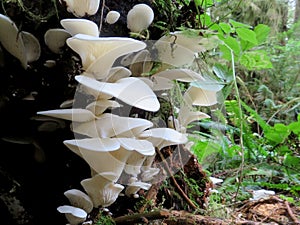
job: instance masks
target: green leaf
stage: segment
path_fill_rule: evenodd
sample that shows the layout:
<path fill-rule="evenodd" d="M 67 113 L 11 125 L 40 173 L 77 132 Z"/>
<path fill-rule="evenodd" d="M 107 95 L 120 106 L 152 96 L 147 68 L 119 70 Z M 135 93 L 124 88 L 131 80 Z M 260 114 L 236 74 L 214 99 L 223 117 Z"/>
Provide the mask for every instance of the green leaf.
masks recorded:
<path fill-rule="evenodd" d="M 269 57 L 268 56 L 266 51 L 262 50 L 257 50 L 255 51 L 247 52 L 243 53 L 243 54 L 240 60 L 240 63 L 250 70 L 258 70 L 274 68 L 273 67 Z"/>
<path fill-rule="evenodd" d="M 288 127 L 294 134 L 299 135 L 300 133 L 300 123 L 298 120 L 297 122 L 293 122 L 288 125 Z"/>
<path fill-rule="evenodd" d="M 300 168 L 300 157 L 298 156 L 294 156 L 290 154 L 286 154 L 286 156 L 284 158 L 283 164 L 286 166 L 290 167 L 294 169 L 299 170 Z"/>
<path fill-rule="evenodd" d="M 226 34 L 230 33 L 232 28 L 231 27 L 228 23 L 224 23 L 223 22 L 219 23 L 219 25 L 223 32 Z"/>
<path fill-rule="evenodd" d="M 258 24 L 254 29 L 254 31 L 256 35 L 257 43 L 260 44 L 264 43 L 267 39 L 270 32 L 270 27 L 266 25 L 262 24 Z"/>
<path fill-rule="evenodd" d="M 230 61 L 231 59 L 231 49 L 233 52 L 235 57 L 239 57 L 241 51 L 240 46 L 237 40 L 234 38 L 230 36 L 223 40 L 226 45 L 220 45 L 220 49 L 223 54 L 223 58 L 224 58 Z"/>
<path fill-rule="evenodd" d="M 206 14 L 201 14 L 200 16 L 200 20 L 203 27 L 207 27 L 208 26 L 213 22 L 211 22 L 211 18 L 208 14 L 204 13 Z M 197 14 L 196 19 L 198 19 L 198 15 Z"/>
<path fill-rule="evenodd" d="M 281 123 L 277 123 L 279 124 L 276 124 L 270 129 L 265 133 L 265 137 L 270 141 L 274 143 L 275 145 L 281 143 L 285 141 L 286 139 L 290 134 L 290 129 L 289 131 L 288 127 Z"/>
<path fill-rule="evenodd" d="M 256 45 L 257 44 L 256 33 L 253 31 L 247 28 L 238 28 L 237 27 L 236 32 L 239 38 L 243 39 L 243 40 L 247 41 Z"/>
<path fill-rule="evenodd" d="M 231 25 L 235 28 L 251 28 L 251 26 L 250 25 L 238 22 L 231 19 L 229 21 Z"/>

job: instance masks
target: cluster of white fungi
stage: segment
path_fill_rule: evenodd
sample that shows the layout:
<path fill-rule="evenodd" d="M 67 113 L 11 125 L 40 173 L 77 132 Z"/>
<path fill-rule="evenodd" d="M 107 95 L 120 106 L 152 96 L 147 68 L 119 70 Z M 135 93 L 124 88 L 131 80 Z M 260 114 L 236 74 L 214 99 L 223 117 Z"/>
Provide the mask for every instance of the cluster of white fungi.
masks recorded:
<path fill-rule="evenodd" d="M 81 18 L 61 19 L 61 28 L 49 29 L 44 36 L 44 41 L 51 51 L 56 54 L 63 54 L 61 49 L 65 44 L 80 56 L 82 65 L 82 73 L 75 76 L 78 86 L 78 91 L 94 97 L 93 101 L 82 107 L 75 107 L 63 103 L 64 108 L 37 112 L 41 115 L 72 121 L 71 130 L 77 135 L 77 139 L 65 140 L 64 144 L 72 151 L 81 157 L 90 167 L 92 176 L 81 181 L 82 190 L 74 189 L 69 190 L 64 193 L 71 204 L 57 207 L 59 213 L 64 213 L 70 225 L 80 224 L 87 221 L 89 213 L 95 208 L 102 208 L 107 207 L 114 203 L 121 194 L 137 198 L 139 189 L 149 190 L 152 180 L 161 170 L 152 166 L 157 151 L 167 146 L 180 144 L 185 145 L 188 141 L 186 130 L 187 125 L 193 121 L 210 117 L 207 114 L 194 110 L 194 106 L 210 106 L 217 103 L 217 91 L 207 90 L 191 84 L 182 96 L 183 102 L 168 127 L 155 127 L 152 121 L 146 119 L 121 116 L 111 113 L 107 113 L 107 109 L 115 109 L 124 107 L 120 102 L 145 111 L 156 112 L 160 109 L 158 94 L 162 94 L 173 88 L 174 81 L 189 83 L 194 81 L 206 82 L 202 75 L 188 68 L 195 60 L 195 55 L 207 50 L 200 37 L 187 37 L 180 32 L 176 32 L 169 36 L 164 36 L 153 45 L 158 51 L 158 59 L 164 66 L 154 74 L 149 73 L 153 65 L 150 52 L 146 49 L 147 45 L 142 41 L 126 37 L 100 37 L 98 27 L 93 21 Z M 20 33 L 14 23 L 6 16 L 0 14 L 0 40 L 3 47 L 20 61 L 25 70 L 29 63 L 39 58 L 40 52 L 39 41 L 28 33 L 22 31 L 19 38 L 14 38 Z M 129 11 L 127 17 L 127 26 L 130 31 L 138 33 L 148 28 L 152 23 L 154 16 L 152 9 L 147 4 L 138 4 Z M 100 0 L 64 0 L 68 11 L 79 17 L 95 14 L 98 10 Z M 112 24 L 119 20 L 120 14 L 115 11 L 110 11 L 105 18 L 105 22 Z M 115 61 L 123 56 L 124 65 L 116 66 Z M 126 181 L 122 180 L 122 184 L 118 183 L 124 173 L 129 177 Z M 10 37 L 2 32 L 11 32 Z"/>

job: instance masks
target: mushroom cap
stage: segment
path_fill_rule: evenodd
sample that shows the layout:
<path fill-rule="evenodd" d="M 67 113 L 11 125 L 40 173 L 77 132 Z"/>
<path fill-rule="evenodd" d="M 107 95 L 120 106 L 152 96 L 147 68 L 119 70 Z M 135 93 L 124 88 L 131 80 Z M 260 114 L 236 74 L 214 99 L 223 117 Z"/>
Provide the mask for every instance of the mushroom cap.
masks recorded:
<path fill-rule="evenodd" d="M 79 122 L 84 122 L 89 121 L 95 119 L 95 115 L 90 111 L 86 109 L 75 108 L 73 109 L 58 109 L 54 110 L 42 111 L 37 112 L 38 115 L 43 115 L 58 118 L 72 121 Z"/>
<path fill-rule="evenodd" d="M 125 78 L 130 76 L 131 75 L 131 71 L 128 69 L 124 67 L 120 66 L 115 66 L 117 67 L 112 67 L 109 71 L 109 73 L 105 80 L 107 82 L 113 83 L 122 78 Z"/>
<path fill-rule="evenodd" d="M 183 105 L 180 109 L 178 115 L 178 119 L 180 126 L 185 127 L 187 127 L 188 124 L 196 120 L 200 120 L 202 119 L 209 118 L 211 117 L 207 114 L 202 112 L 196 111 L 192 111 L 192 109 L 186 105 Z"/>
<path fill-rule="evenodd" d="M 106 174 L 101 173 L 103 174 L 98 174 L 92 177 L 81 181 L 81 184 L 92 200 L 95 208 L 100 207 L 98 206 L 106 207 L 114 203 L 118 197 L 120 193 L 124 188 L 124 186 L 117 184 L 106 178 L 105 179 Z"/>
<path fill-rule="evenodd" d="M 75 16 L 78 17 L 82 17 L 88 15 L 92 15 L 96 14 L 99 8 L 100 0 L 60 0 L 60 2 L 64 1 L 66 3 L 67 7 L 67 11 L 71 13 Z"/>
<path fill-rule="evenodd" d="M 183 134 L 173 129 L 169 128 L 154 128 L 145 131 L 139 135 L 140 138 L 144 138 L 160 149 L 164 147 L 172 145 L 183 144 L 187 142 L 188 140 L 186 136 L 186 134 Z"/>
<path fill-rule="evenodd" d="M 26 56 L 27 62 L 30 63 L 35 61 L 39 59 L 41 53 L 41 49 L 39 41 L 34 35 L 28 32 L 22 31 L 20 33 L 24 43 Z"/>
<path fill-rule="evenodd" d="M 91 212 L 93 208 L 93 204 L 92 201 L 88 195 L 81 191 L 77 189 L 71 189 L 69 190 L 64 192 L 64 194 L 68 199 L 71 205 L 75 207 L 83 209 L 85 212 L 89 213 Z"/>
<path fill-rule="evenodd" d="M 76 225 L 80 224 L 85 221 L 86 217 L 87 217 L 87 213 L 82 209 L 72 206 L 66 205 L 62 205 L 64 206 L 59 206 L 57 209 L 59 212 L 65 214 L 66 217 L 68 221 L 71 225 Z"/>
<path fill-rule="evenodd" d="M 207 90 L 200 88 L 195 87 L 191 85 L 185 93 L 183 97 L 185 101 L 188 105 L 209 106 L 211 106 L 217 104 L 217 92 L 215 91 Z"/>
<path fill-rule="evenodd" d="M 72 19 L 62 19 L 60 22 L 60 23 L 65 30 L 72 36 L 74 36 L 77 34 L 84 34 L 97 37 L 99 36 L 99 33 L 97 24 L 90 20 L 86 19 L 74 18 L 70 18 Z"/>
<path fill-rule="evenodd" d="M 109 24 L 113 24 L 117 22 L 120 16 L 120 13 L 116 11 L 112 10 L 108 12 L 106 16 L 105 21 L 106 22 Z"/>
<path fill-rule="evenodd" d="M 199 35 L 195 35 L 199 33 L 199 31 L 195 31 L 194 34 L 189 34 L 185 31 L 175 31 L 161 37 L 160 39 L 161 41 L 165 41 L 173 43 L 174 42 L 178 45 L 182 46 L 190 50 L 195 53 L 205 52 L 207 50 L 206 49 L 202 44 L 201 46 L 201 42 L 203 39 L 204 38 Z"/>
<path fill-rule="evenodd" d="M 158 77 L 164 78 L 172 80 L 175 80 L 183 82 L 188 82 L 199 81 L 197 82 L 205 81 L 204 77 L 200 74 L 193 71 L 189 69 L 179 68 L 181 69 L 171 69 L 165 70 L 153 75 L 153 77 L 157 78 Z"/>
<path fill-rule="evenodd" d="M 186 47 L 179 44 L 159 39 L 155 43 L 153 47 L 157 50 L 157 55 L 158 61 L 159 61 L 165 65 L 167 65 L 173 67 L 186 67 L 191 66 L 194 61 L 195 57 L 195 53 Z"/>
<path fill-rule="evenodd" d="M 153 126 L 153 123 L 145 119 L 138 118 L 124 117 L 119 116 L 109 113 L 104 113 L 98 117 L 94 120 L 83 123 L 75 124 L 72 130 L 77 133 L 86 135 L 93 138 L 98 137 L 105 138 L 118 136 L 116 137 L 135 137 L 143 131 Z"/>
<path fill-rule="evenodd" d="M 87 139 L 73 140 L 65 140 L 63 143 L 71 150 L 83 158 L 89 165 L 93 169 L 98 173 L 108 172 L 112 172 L 117 175 L 114 179 L 115 182 L 118 179 L 123 171 L 126 162 L 132 151 L 136 151 L 142 154 L 147 155 L 153 155 L 155 151 L 153 146 L 150 142 L 143 140 L 139 140 L 131 138 L 85 138 Z"/>
<path fill-rule="evenodd" d="M 51 28 L 46 31 L 44 35 L 44 42 L 53 53 L 60 54 L 62 53 L 62 49 L 61 48 L 65 45 L 67 38 L 71 37 L 70 33 L 68 33 L 65 29 L 57 28 Z"/>
<path fill-rule="evenodd" d="M 127 25 L 128 29 L 132 32 L 138 33 L 148 28 L 152 22 L 154 18 L 154 13 L 151 7 L 145 4 L 138 4 L 134 6 L 129 11 L 127 15 Z"/>
<path fill-rule="evenodd" d="M 27 61 L 25 48 L 24 44 L 23 39 L 19 37 L 19 31 L 17 27 L 13 21 L 8 17 L 2 14 L 0 14 L 0 28 L 1 26 L 0 33 L 0 42 L 2 45 L 8 52 L 19 60 L 23 68 L 26 69 L 27 67 Z"/>
<path fill-rule="evenodd" d="M 124 78 L 120 79 L 114 83 L 101 82 L 83 75 L 79 75 L 74 77 L 78 82 L 86 87 L 91 90 L 94 94 L 97 99 L 100 94 L 110 95 L 119 99 L 125 103 L 144 110 L 154 112 L 159 110 L 160 104 L 155 94 L 149 87 L 149 86 L 139 79 L 132 77 Z"/>
<path fill-rule="evenodd" d="M 90 104 L 86 106 L 86 109 L 92 112 L 95 116 L 99 116 L 107 109 L 112 109 L 117 108 L 122 106 L 117 102 L 113 100 L 101 99 L 99 99 L 95 101 L 90 103 Z"/>
<path fill-rule="evenodd" d="M 135 181 L 134 181 L 129 184 L 128 185 L 125 189 L 125 196 L 126 194 L 129 198 L 130 197 L 138 192 L 140 189 L 149 190 L 151 186 L 151 184 L 143 182 L 137 180 Z"/>
<path fill-rule="evenodd" d="M 136 177 L 139 173 L 140 175 L 142 165 L 145 160 L 147 156 L 144 155 L 138 152 L 133 152 L 129 157 L 126 162 L 126 164 L 124 170 L 126 173 Z"/>
<path fill-rule="evenodd" d="M 106 77 L 113 64 L 118 57 L 125 55 L 132 52 L 138 51 L 146 47 L 146 43 L 131 38 L 121 37 L 95 37 L 88 35 L 78 34 L 68 39 L 67 42 L 68 46 L 74 51 L 80 55 L 82 63 L 83 68 L 85 72 L 94 75 L 98 79 L 102 79 Z"/>

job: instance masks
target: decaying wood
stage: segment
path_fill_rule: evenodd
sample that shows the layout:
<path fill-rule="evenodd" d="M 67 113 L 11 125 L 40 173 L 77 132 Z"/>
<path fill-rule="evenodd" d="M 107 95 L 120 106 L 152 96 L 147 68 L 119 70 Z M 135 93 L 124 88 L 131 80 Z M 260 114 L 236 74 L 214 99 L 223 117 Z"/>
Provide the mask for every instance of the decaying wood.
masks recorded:
<path fill-rule="evenodd" d="M 139 223 L 143 222 L 147 224 L 149 220 L 154 220 L 161 219 L 162 224 L 171 225 L 193 225 L 197 224 L 208 225 L 228 225 L 232 224 L 239 225 L 267 225 L 267 223 L 255 222 L 247 220 L 241 220 L 237 219 L 235 220 L 215 218 L 206 216 L 198 215 L 193 214 L 185 211 L 181 211 L 161 209 L 159 210 L 147 213 L 139 213 L 115 218 L 114 220 L 117 225 L 123 224 L 127 224 L 127 225 Z"/>

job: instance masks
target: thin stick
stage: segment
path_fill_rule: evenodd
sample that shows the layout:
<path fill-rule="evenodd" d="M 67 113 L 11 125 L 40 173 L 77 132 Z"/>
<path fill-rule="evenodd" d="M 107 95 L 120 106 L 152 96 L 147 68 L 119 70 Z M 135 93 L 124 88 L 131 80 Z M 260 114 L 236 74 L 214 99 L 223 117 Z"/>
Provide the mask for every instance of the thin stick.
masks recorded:
<path fill-rule="evenodd" d="M 300 224 L 300 222 L 296 216 L 295 216 L 290 207 L 288 202 L 286 201 L 285 200 L 285 205 L 289 215 L 292 219 L 294 221 L 295 225 L 297 224 L 298 225 Z"/>
<path fill-rule="evenodd" d="M 106 0 L 102 0 L 101 14 L 99 26 L 99 37 L 102 29 L 102 27 L 103 19 L 104 15 L 105 1 Z"/>
<path fill-rule="evenodd" d="M 190 199 L 181 188 L 172 174 L 172 173 L 164 157 L 160 151 L 158 149 L 157 152 L 159 155 L 163 163 L 165 168 L 166 168 L 167 172 L 171 179 L 173 183 L 179 192 L 179 193 L 185 200 L 189 205 L 191 207 L 195 210 L 197 209 L 197 207 Z"/>

